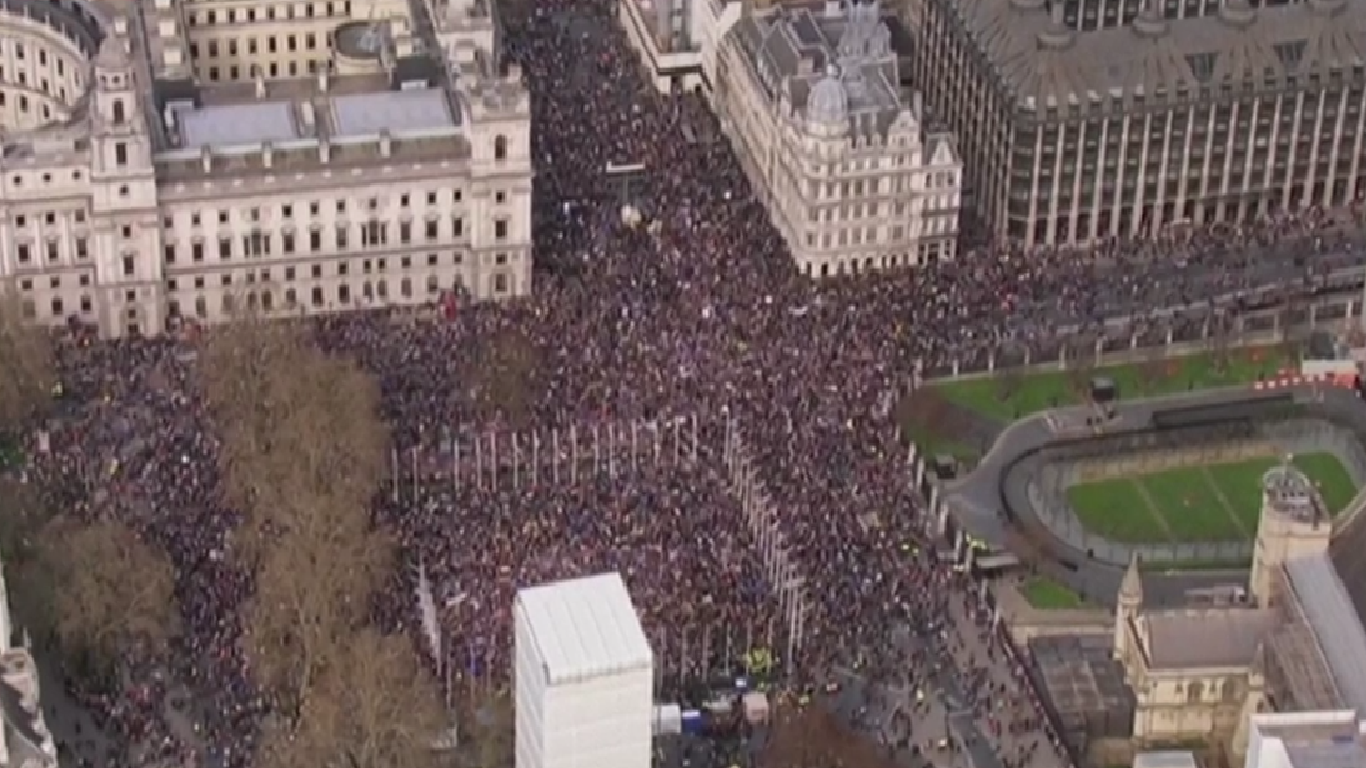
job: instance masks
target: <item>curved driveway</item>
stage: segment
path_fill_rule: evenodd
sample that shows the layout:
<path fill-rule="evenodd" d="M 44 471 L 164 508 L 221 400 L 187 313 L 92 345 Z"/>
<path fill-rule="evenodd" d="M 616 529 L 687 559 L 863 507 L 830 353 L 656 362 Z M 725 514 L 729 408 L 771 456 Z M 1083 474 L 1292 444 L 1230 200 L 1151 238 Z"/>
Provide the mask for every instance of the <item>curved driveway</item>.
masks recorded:
<path fill-rule="evenodd" d="M 1060 439 L 1048 425 L 1048 412 L 1023 419 L 1006 427 L 976 470 L 950 486 L 946 498 L 957 522 L 973 535 L 997 547 L 1010 548 L 1011 533 L 1022 534 L 1051 562 L 1041 564 L 1050 574 L 1098 604 L 1113 605 L 1125 568 L 1101 562 L 1050 534 L 1029 504 L 1014 510 L 1018 520 L 1009 524 L 1002 513 L 1002 486 L 1006 470 L 1022 455 Z M 1185 604 L 1189 590 L 1221 586 L 1246 586 L 1246 569 L 1219 571 L 1173 571 L 1144 573 L 1145 603 L 1156 606 Z M 1196 393 L 1121 402 L 1117 405 L 1118 427 L 1147 425 L 1154 410 L 1180 406 L 1217 404 L 1244 397 L 1252 391 L 1248 385 Z M 1348 389 L 1321 389 L 1325 407 L 1361 409 L 1361 400 Z M 1086 411 L 1082 406 L 1055 410 L 1051 415 L 1072 422 L 1084 419 Z M 1298 395 L 1312 393 L 1315 389 L 1306 387 L 1295 390 Z"/>

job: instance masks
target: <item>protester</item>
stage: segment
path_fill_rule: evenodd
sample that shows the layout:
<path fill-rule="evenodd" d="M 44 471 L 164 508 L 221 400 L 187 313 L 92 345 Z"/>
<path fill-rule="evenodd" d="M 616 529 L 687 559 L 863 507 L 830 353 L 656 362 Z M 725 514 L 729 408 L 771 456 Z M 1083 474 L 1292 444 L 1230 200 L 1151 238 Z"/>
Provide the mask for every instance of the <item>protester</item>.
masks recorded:
<path fill-rule="evenodd" d="M 1125 345 L 1135 333 L 1147 344 L 1199 336 L 1215 304 L 1233 316 L 1321 286 L 1342 268 L 1360 265 L 1356 212 L 1295 211 L 1243 226 L 1188 227 L 1139 242 L 1118 239 L 1084 250 L 993 245 L 889 275 L 865 273 L 814 283 L 799 275 L 706 106 L 693 94 L 658 95 L 643 76 L 606 0 L 540 0 L 528 17 L 507 19 L 508 51 L 522 65 L 535 107 L 537 280 L 530 299 L 472 305 L 418 319 L 381 309 L 313 320 L 319 345 L 356 359 L 379 379 L 394 438 L 398 481 L 377 500 L 380 521 L 399 532 L 411 567 L 422 563 L 439 593 L 451 656 L 463 677 L 507 675 L 512 597 L 517 586 L 604 570 L 622 570 L 653 638 L 679 632 L 720 649 L 720 636 L 779 645 L 786 624 L 755 557 L 756 536 L 725 471 L 725 433 L 733 429 L 762 482 L 777 527 L 806 584 L 805 640 L 792 671 L 812 686 L 895 625 L 951 626 L 964 637 L 980 631 L 954 602 L 968 600 L 972 586 L 915 551 L 924 539 L 923 507 L 909 486 L 892 407 L 919 374 L 983 368 L 996 354 L 1045 360 L 1080 329 Z M 181 755 L 197 749 L 220 765 L 248 765 L 256 726 L 269 707 L 254 691 L 242 652 L 240 609 L 251 583 L 232 558 L 230 532 L 241 518 L 221 500 L 212 424 L 194 387 L 193 342 L 163 338 L 88 343 L 67 339 L 59 351 L 64 400 L 49 453 L 34 457 L 31 474 L 72 516 L 114 516 L 166 550 L 178 569 L 185 637 L 162 667 L 206 702 L 197 746 L 172 732 L 160 705 L 169 687 L 131 679 L 114 694 L 89 701 L 115 732 Z M 534 354 L 536 376 L 523 383 L 526 414 L 488 413 L 469 396 L 477 370 L 470 357 L 484 339 L 522 339 Z M 689 440 L 669 457 L 588 469 L 573 482 L 547 469 L 568 461 L 564 441 L 572 429 L 582 451 L 608 425 Z M 1000 739 L 1036 728 L 1041 716 L 1017 678 L 992 677 L 971 685 L 985 731 Z M 603 171 L 608 161 L 646 164 L 640 227 L 619 222 L 620 191 Z M 407 582 L 376 610 L 388 626 L 414 631 L 416 608 Z M 511 431 L 521 434 L 519 457 L 539 448 L 538 471 L 511 478 Z M 482 454 L 476 483 L 471 449 L 502 433 L 503 447 Z M 963 655 L 967 679 L 1002 650 Z M 1040 747 L 1020 739 L 1006 756 L 1023 766 Z M 1004 692 L 1006 710 L 990 701 Z"/>

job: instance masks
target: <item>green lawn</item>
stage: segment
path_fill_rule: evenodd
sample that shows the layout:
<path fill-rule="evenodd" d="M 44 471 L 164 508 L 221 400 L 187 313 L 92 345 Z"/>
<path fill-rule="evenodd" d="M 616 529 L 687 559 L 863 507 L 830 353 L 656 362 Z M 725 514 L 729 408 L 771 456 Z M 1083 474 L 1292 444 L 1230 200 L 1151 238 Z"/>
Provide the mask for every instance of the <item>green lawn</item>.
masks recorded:
<path fill-rule="evenodd" d="M 1113 541 L 1128 543 L 1222 541 L 1245 539 L 1255 535 L 1261 507 L 1261 476 L 1278 461 L 1270 457 L 1198 467 L 1183 467 L 1131 478 L 1121 478 L 1077 485 L 1068 489 L 1067 498 L 1081 525 L 1091 532 Z M 1294 462 L 1318 488 L 1327 507 L 1335 514 L 1343 510 L 1356 493 L 1356 486 L 1337 457 L 1327 452 L 1295 456 Z"/>
<path fill-rule="evenodd" d="M 1029 578 L 1021 587 L 1020 592 L 1031 607 L 1041 610 L 1073 610 L 1087 606 L 1083 598 L 1073 590 L 1052 579 L 1040 576 Z"/>
<path fill-rule="evenodd" d="M 1071 509 L 1085 529 L 1115 542 L 1136 543 L 1168 540 L 1166 530 L 1141 493 L 1137 479 L 1121 478 L 1074 485 L 1067 489 L 1067 498 Z"/>
<path fill-rule="evenodd" d="M 1217 366 L 1211 354 L 1203 353 L 1148 362 L 1128 364 L 1095 369 L 1087 376 L 1105 376 L 1114 380 L 1121 398 L 1140 398 L 1254 382 L 1260 377 L 1272 377 L 1285 366 L 1280 349 L 1264 347 L 1253 347 L 1230 351 L 1226 367 Z M 1079 403 L 1086 395 L 1084 382 L 1081 392 L 1077 391 L 1072 372 L 1042 369 L 1016 378 L 1014 393 L 1004 398 L 1005 391 L 1001 376 L 975 378 L 934 383 L 947 399 L 991 417 L 1005 421 L 1012 421 L 1046 409 Z"/>
<path fill-rule="evenodd" d="M 1227 505 L 1216 487 L 1210 481 L 1211 473 L 1204 467 L 1182 467 L 1142 477 L 1139 481 L 1165 521 L 1172 540 L 1195 542 L 1235 540 L 1249 538 L 1255 531 L 1255 526 L 1248 530 L 1241 529 L 1227 510 Z"/>

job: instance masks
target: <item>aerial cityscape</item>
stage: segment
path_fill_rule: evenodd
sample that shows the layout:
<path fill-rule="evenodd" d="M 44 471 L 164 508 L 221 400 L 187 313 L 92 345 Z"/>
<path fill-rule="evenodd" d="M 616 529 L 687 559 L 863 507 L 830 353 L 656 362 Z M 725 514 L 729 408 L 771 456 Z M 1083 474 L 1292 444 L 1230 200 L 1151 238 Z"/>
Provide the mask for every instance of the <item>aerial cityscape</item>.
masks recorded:
<path fill-rule="evenodd" d="M 893 768 L 1366 768 L 1366 0 L 0 0 L 0 768 Z"/>

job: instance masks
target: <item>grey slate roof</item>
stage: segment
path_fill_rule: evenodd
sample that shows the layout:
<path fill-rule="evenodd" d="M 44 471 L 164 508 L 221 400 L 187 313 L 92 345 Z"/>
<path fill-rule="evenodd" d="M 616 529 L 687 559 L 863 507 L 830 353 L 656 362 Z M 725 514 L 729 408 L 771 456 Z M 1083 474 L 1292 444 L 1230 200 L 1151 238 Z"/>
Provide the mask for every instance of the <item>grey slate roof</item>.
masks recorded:
<path fill-rule="evenodd" d="M 1366 60 L 1366 0 L 1312 0 L 1271 8 L 1251 9 L 1245 0 L 1228 0 L 1216 15 L 1175 20 L 1163 19 L 1157 3 L 1149 0 L 1133 25 L 1078 33 L 1062 24 L 1060 1 L 1050 11 L 1049 0 L 945 0 L 947 12 L 959 15 L 964 27 L 1022 101 L 1032 99 L 1042 108 L 1051 98 L 1058 106 L 1115 96 L 1112 88 L 1154 95 L 1162 88 L 1174 93 L 1181 85 L 1196 94 L 1203 87 L 1252 82 L 1260 86 L 1271 79 L 1340 67 L 1347 74 Z"/>
<path fill-rule="evenodd" d="M 903 107 L 896 54 L 891 47 L 891 31 L 881 17 L 881 9 L 876 1 L 865 5 L 849 2 L 830 4 L 830 8 L 778 5 L 744 14 L 730 32 L 746 59 L 753 64 L 755 75 L 771 105 L 779 102 L 785 85 L 791 96 L 794 112 L 801 114 L 808 108 L 811 92 L 835 73 L 847 98 L 847 113 L 855 126 L 884 133 Z"/>
<path fill-rule="evenodd" d="M 1347 705 L 1361 712 L 1366 710 L 1366 635 L 1348 591 L 1327 553 L 1292 559 L 1285 565 L 1290 583 L 1316 636 L 1335 682 Z"/>
<path fill-rule="evenodd" d="M 1152 668 L 1169 670 L 1229 667 L 1250 667 L 1261 643 L 1279 622 L 1279 617 L 1273 610 L 1257 608 L 1230 608 L 1201 611 L 1177 610 L 1151 612 L 1144 615 L 1149 635 L 1148 652 Z"/>

